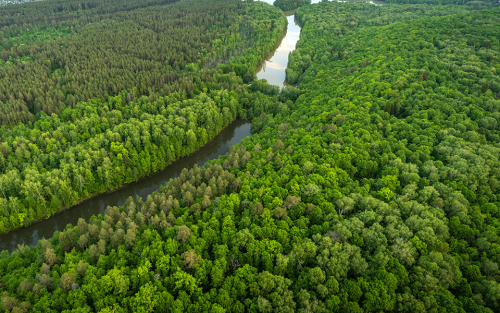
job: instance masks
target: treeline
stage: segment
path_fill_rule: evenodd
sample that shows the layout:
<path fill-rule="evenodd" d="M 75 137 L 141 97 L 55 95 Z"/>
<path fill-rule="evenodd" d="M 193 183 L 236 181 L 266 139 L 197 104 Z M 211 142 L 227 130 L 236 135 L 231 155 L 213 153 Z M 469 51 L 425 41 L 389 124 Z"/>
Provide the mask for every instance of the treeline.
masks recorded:
<path fill-rule="evenodd" d="M 254 134 L 224 156 L 203 166 L 186 170 L 146 199 L 129 199 L 122 208 L 108 208 L 106 214 L 67 228 L 34 247 L 21 246 L 14 253 L 0 253 L 1 301 L 3 311 L 157 312 L 271 312 L 278 311 L 331 312 L 499 312 L 500 276 L 499 141 L 500 101 L 498 77 L 495 73 L 500 57 L 500 9 L 421 19 L 371 27 L 330 39 L 322 17 L 335 2 L 302 7 L 298 11 L 314 9 L 317 18 L 306 21 L 298 47 L 318 47 L 297 89 L 270 86 L 261 81 L 251 84 L 247 115 L 255 117 L 252 125 Z"/>
<path fill-rule="evenodd" d="M 261 180 L 266 177 L 257 171 L 251 176 L 248 170 L 260 165 L 260 158 L 266 158 L 270 162 L 268 152 L 248 140 L 250 151 L 243 146 L 232 147 L 230 154 L 201 168 L 184 169 L 179 177 L 171 180 L 157 192 L 143 200 L 130 198 L 122 208 L 108 207 L 105 216 L 94 217 L 87 223 L 81 218 L 76 227 L 68 225 L 64 231 L 55 233 L 52 239 L 40 241 L 38 248 L 21 247 L 10 256 L 6 250 L 0 254 L 0 277 L 3 284 L 0 288 L 2 309 L 8 311 L 48 310 L 61 311 L 79 308 L 85 312 L 106 310 L 146 311 L 183 309 L 189 312 L 228 309 L 242 311 L 246 306 L 270 308 L 285 305 L 293 309 L 296 305 L 289 292 L 290 280 L 282 278 L 284 268 L 258 274 L 262 265 L 272 263 L 278 252 L 283 252 L 282 243 L 288 250 L 292 242 L 282 229 L 288 223 L 283 220 L 276 225 L 267 206 L 272 198 L 274 182 Z M 259 115 L 263 109 L 270 116 L 288 114 L 283 102 L 295 98 L 292 89 L 273 96 L 266 95 L 257 90 L 267 87 L 261 83 L 254 87 L 255 105 L 248 111 Z M 33 262 L 37 254 L 42 263 L 40 272 L 34 273 L 33 280 L 27 276 L 26 267 L 21 271 L 18 261 Z M 238 274 L 243 281 L 237 283 L 237 289 L 247 297 L 238 299 L 226 284 L 233 284 L 233 277 L 228 280 L 230 273 Z M 266 185 L 266 195 L 261 199 L 262 193 L 255 190 L 249 198 L 241 202 L 239 193 L 247 194 L 254 183 Z M 287 294 L 286 302 L 279 301 L 271 304 L 267 299 L 259 299 L 271 291 Z M 285 207 L 297 207 L 297 215 L 305 207 L 297 196 L 289 196 Z M 3 287 L 19 284 L 12 273 L 20 279 L 22 300 Z M 254 235 L 247 229 L 238 233 L 239 224 L 248 228 L 252 224 L 264 227 Z M 270 240 L 261 231 L 280 232 L 282 239 Z M 337 181 L 333 170 L 326 184 Z M 272 284 L 258 292 L 258 285 L 267 282 Z M 301 230 L 309 223 L 302 219 Z M 107 288 L 101 284 L 109 279 L 110 284 Z M 289 146 L 283 155 L 292 154 Z M 282 142 L 275 147 L 283 150 Z M 228 231 L 222 235 L 221 229 Z"/>
<path fill-rule="evenodd" d="M 2 13 L 0 16 L 0 25 L 3 31 L 9 30 L 10 26 L 14 29 L 22 28 L 29 25 L 32 29 L 36 24 L 44 28 L 48 27 L 53 23 L 62 23 L 69 25 L 74 22 L 77 23 L 80 18 L 89 19 L 96 21 L 101 19 L 107 15 L 125 11 L 129 11 L 150 6 L 165 5 L 178 2 L 174 0 L 145 0 L 131 1 L 109 0 L 100 1 L 98 0 L 87 0 L 83 1 L 73 0 L 55 0 L 51 1 L 40 1 L 2 7 Z"/>
<path fill-rule="evenodd" d="M 205 144 L 236 118 L 246 118 L 240 99 L 233 90 L 230 95 L 227 89 L 213 90 L 208 94 L 202 93 L 190 100 L 183 94 L 177 92 L 167 97 L 150 96 L 132 100 L 131 94 L 115 96 L 103 103 L 97 99 L 90 102 L 79 103 L 75 109 L 65 109 L 61 115 L 43 116 L 30 129 L 20 125 L 2 136 L 0 159 L 1 174 L 0 179 L 0 233 L 30 225 L 33 221 L 48 218 L 63 207 L 67 208 L 81 199 L 117 188 L 161 170 L 174 161 L 187 155 Z"/>
<path fill-rule="evenodd" d="M 407 301 L 404 306 L 377 307 L 377 310 L 484 312 L 498 312 L 500 246 L 499 227 L 499 163 L 500 81 L 494 70 L 500 65 L 500 43 L 496 34 L 500 31 L 498 20 L 499 9 L 435 18 L 427 18 L 380 27 L 367 28 L 325 43 L 330 32 L 323 32 L 322 12 L 334 3 L 300 8 L 298 14 L 312 9 L 310 17 L 304 26 L 303 33 L 315 34 L 298 43 L 300 48 L 315 47 L 316 54 L 298 86 L 306 92 L 295 102 L 292 116 L 286 120 L 287 124 L 298 121 L 317 137 L 322 146 L 331 148 L 332 159 L 355 180 L 357 188 L 366 190 L 364 195 L 382 200 L 391 208 L 393 216 L 400 217 L 399 227 L 407 227 L 412 232 L 395 239 L 408 248 L 390 248 L 382 254 L 397 257 L 408 272 L 407 292 L 399 292 Z M 352 222 L 372 214 L 362 200 L 355 200 L 360 195 L 352 194 L 337 204 L 337 208 Z M 371 291 L 365 290 L 357 303 L 365 311 L 370 310 Z M 368 255 L 367 237 L 361 235 L 365 243 L 364 255 Z M 381 224 L 380 231 L 388 231 L 391 227 Z M 430 260 L 435 266 L 432 270 L 428 264 Z"/>
<path fill-rule="evenodd" d="M 275 6 L 279 8 L 284 11 L 288 11 L 296 9 L 299 7 L 307 4 L 311 4 L 311 0 L 275 0 L 273 4 Z"/>
<path fill-rule="evenodd" d="M 49 218 L 61 209 L 65 209 L 82 199 L 110 191 L 150 175 L 164 168 L 173 162 L 192 153 L 205 144 L 236 119 L 249 119 L 264 112 L 279 112 L 286 113 L 291 102 L 270 101 L 267 97 L 254 95 L 241 85 L 241 78 L 221 73 L 213 77 L 217 82 L 229 78 L 228 85 L 206 82 L 196 87 L 203 90 L 195 90 L 196 96 L 188 97 L 186 92 L 175 92 L 168 96 L 151 95 L 141 97 L 138 90 L 126 91 L 103 102 L 96 98 L 89 102 L 80 103 L 73 109 L 68 107 L 59 115 L 43 116 L 29 128 L 22 123 L 11 129 L 0 129 L 0 221 L 0 233 L 31 225 L 34 221 Z M 282 99 L 297 98 L 292 88 L 282 94 Z M 195 88 L 187 84 L 184 89 Z"/>
<path fill-rule="evenodd" d="M 0 125 L 34 122 L 41 112 L 59 114 L 67 107 L 74 107 L 79 101 L 87 101 L 95 97 L 113 96 L 126 89 L 137 88 L 143 95 L 158 92 L 165 96 L 172 86 L 182 78 L 193 80 L 198 76 L 204 75 L 199 71 L 216 69 L 219 64 L 231 63 L 223 68 L 225 72 L 235 71 L 249 83 L 253 78 L 254 69 L 272 48 L 286 26 L 286 20 L 280 11 L 262 3 L 252 4 L 231 0 L 217 2 L 205 1 L 186 2 L 128 10 L 98 14 L 94 17 L 81 16 L 76 19 L 49 22 L 49 27 L 42 22 L 35 25 L 25 24 L 6 26 L 2 28 L 3 46 L 0 55 L 3 64 L 0 68 Z M 27 5 L 25 14 L 37 10 L 39 3 L 32 7 Z M 49 1 L 46 6 L 52 7 L 54 3 Z M 235 61 L 235 57 L 244 57 L 239 61 Z M 2 12 L 1 17 L 8 13 Z"/>
<path fill-rule="evenodd" d="M 243 26 L 240 27 L 240 38 L 243 35 L 249 36 L 246 42 L 246 50 L 239 49 L 236 55 L 230 53 L 227 57 L 227 51 L 230 44 L 226 38 L 218 43 L 220 50 L 223 50 L 226 56 L 223 63 L 219 61 L 218 68 L 224 71 L 224 73 L 235 72 L 238 76 L 242 77 L 245 83 L 249 83 L 256 79 L 255 70 L 265 59 L 269 52 L 273 49 L 275 44 L 281 39 L 287 26 L 287 19 L 281 11 L 277 10 L 271 10 L 269 5 L 263 2 L 255 1 L 248 6 L 246 11 L 240 11 L 244 18 Z M 209 58 L 208 63 L 213 66 L 213 61 L 218 57 L 220 53 Z"/>

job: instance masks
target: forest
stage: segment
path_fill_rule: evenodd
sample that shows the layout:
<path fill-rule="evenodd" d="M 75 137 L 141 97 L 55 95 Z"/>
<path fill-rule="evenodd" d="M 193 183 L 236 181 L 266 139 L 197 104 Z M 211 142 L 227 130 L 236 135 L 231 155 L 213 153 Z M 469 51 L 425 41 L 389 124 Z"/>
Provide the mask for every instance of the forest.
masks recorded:
<path fill-rule="evenodd" d="M 160 87 L 130 85 L 105 97 L 98 94 L 72 105 L 65 102 L 57 112 L 29 111 L 35 120 L 2 125 L 0 147 L 2 207 L 6 230 L 22 226 L 10 222 L 9 214 L 29 220 L 28 216 L 47 218 L 62 206 L 94 193 L 109 190 L 144 176 L 203 145 L 234 119 L 252 119 L 252 135 L 214 161 L 185 170 L 145 199 L 130 197 L 122 207 L 108 207 L 105 214 L 70 225 L 32 247 L 21 245 L 14 251 L 0 252 L 0 309 L 4 312 L 434 312 L 500 312 L 500 38 L 500 8 L 482 9 L 468 4 L 387 4 L 379 7 L 363 3 L 323 2 L 301 6 L 295 14 L 302 27 L 297 49 L 290 54 L 286 80 L 298 86 L 281 88 L 256 80 L 250 67 L 264 57 L 245 43 L 240 31 L 228 23 L 228 33 L 235 32 L 232 59 L 197 58 L 205 63 L 171 69 L 181 77 Z M 247 36 L 271 49 L 286 25 L 284 16 L 272 5 L 228 0 L 235 8 L 233 20 L 254 25 Z M 115 12 L 99 2 L 89 2 L 89 9 L 106 16 L 120 12 L 126 16 L 176 8 L 189 2 L 160 5 L 153 2 L 116 4 Z M 86 21 L 87 13 L 61 1 L 61 9 L 52 11 L 57 2 L 47 1 L 46 13 L 69 23 L 81 23 L 71 16 L 73 9 Z M 79 36 L 51 25 L 44 44 Z M 191 7 L 199 14 L 216 2 L 208 0 L 193 0 Z M 14 65 L 39 61 L 35 55 Z M 216 42 L 213 51 L 224 51 L 225 44 Z M 30 41 L 30 35 L 17 35 L 17 41 Z M 207 26 L 226 22 L 207 19 Z M 29 10 L 29 4 L 8 10 Z M 33 22 L 44 17 L 33 12 Z M 0 22 L 6 25 L 10 20 L 2 15 Z M 226 31 L 220 24 L 214 35 Z M 37 198 L 37 189 L 47 193 Z"/>
<path fill-rule="evenodd" d="M 470 1 L 464 0 L 388 0 L 384 2 L 390 3 L 409 4 L 421 4 L 444 5 L 466 5 L 472 8 L 477 9 L 485 9 L 494 7 L 498 6 L 498 2 L 493 0 L 474 0 Z"/>
<path fill-rule="evenodd" d="M 375 6 L 364 3 L 346 3 L 338 6 L 321 4 L 317 6 L 307 6 L 296 12 L 296 16 L 300 23 L 304 24 L 301 33 L 301 37 L 308 40 L 301 41 L 297 48 L 292 52 L 286 72 L 288 82 L 292 84 L 299 83 L 300 79 L 315 57 L 327 52 L 339 56 L 342 52 L 336 51 L 339 37 L 346 37 L 363 29 L 386 25 L 402 21 L 417 19 L 428 16 L 439 16 L 469 12 L 471 8 L 459 5 L 436 6 L 423 4 L 417 5 L 391 5 Z M 325 51 L 326 47 L 330 47 L 331 51 Z M 318 8 L 323 9 L 321 13 L 317 12 Z M 314 22 L 314 26 L 309 21 Z"/>

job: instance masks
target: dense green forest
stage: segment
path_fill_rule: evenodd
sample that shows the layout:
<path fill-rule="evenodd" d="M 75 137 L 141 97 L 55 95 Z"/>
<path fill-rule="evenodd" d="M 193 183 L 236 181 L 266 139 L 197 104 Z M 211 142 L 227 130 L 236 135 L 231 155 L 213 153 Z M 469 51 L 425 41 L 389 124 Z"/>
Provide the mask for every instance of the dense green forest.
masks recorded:
<path fill-rule="evenodd" d="M 299 7 L 307 4 L 311 4 L 311 0 L 275 0 L 273 4 L 275 6 L 276 6 L 284 11 L 289 11 L 295 9 Z"/>
<path fill-rule="evenodd" d="M 350 228 L 347 236 L 354 240 L 354 231 L 363 238 L 365 256 L 369 259 L 367 242 L 374 240 L 372 257 L 381 249 L 395 257 L 408 269 L 407 311 L 462 310 L 469 312 L 483 311 L 487 308 L 498 312 L 500 284 L 498 265 L 500 260 L 499 211 L 499 138 L 500 81 L 497 71 L 500 66 L 500 43 L 497 35 L 500 31 L 500 9 L 495 9 L 447 17 L 427 18 L 380 27 L 364 27 L 344 37 L 336 28 L 346 27 L 341 25 L 327 26 L 332 14 L 348 7 L 332 3 L 300 8 L 297 15 L 304 25 L 298 50 L 315 52 L 299 86 L 305 93 L 294 104 L 292 116 L 286 120 L 288 125 L 301 125 L 317 136 L 317 144 L 331 151 L 323 152 L 334 160 L 327 162 L 345 169 L 354 182 L 354 190 L 347 193 L 335 206 L 339 213 L 345 212 L 347 223 L 364 222 L 364 228 Z M 385 202 L 396 224 L 392 227 L 386 216 L 377 218 L 376 209 L 370 203 L 375 200 Z M 368 229 L 374 226 L 386 235 L 380 240 L 370 236 Z M 394 228 L 400 228 L 399 234 L 388 234 Z M 367 293 L 360 298 L 368 302 L 371 295 Z M 360 4 L 351 4 L 352 10 L 358 11 Z"/>
<path fill-rule="evenodd" d="M 2 37 L 0 59 L 0 125 L 10 125 L 22 122 L 35 121 L 42 111 L 48 114 L 61 112 L 67 107 L 74 107 L 76 103 L 98 97 L 114 96 L 123 90 L 135 87 L 143 94 L 172 90 L 173 84 L 181 79 L 187 83 L 199 76 L 208 74 L 199 71 L 217 68 L 218 64 L 228 64 L 239 75 L 250 81 L 255 68 L 278 40 L 285 27 L 286 20 L 280 16 L 280 12 L 262 3 L 249 4 L 235 1 L 196 1 L 192 2 L 181 2 L 166 6 L 152 6 L 130 10 L 118 10 L 112 13 L 105 12 L 91 16 L 84 14 L 55 15 L 52 20 L 15 25 L 4 21 L 0 33 Z M 235 57 L 241 57 L 237 63 Z"/>
<path fill-rule="evenodd" d="M 109 164 L 111 177 L 101 177 L 97 188 L 111 188 L 138 176 L 167 160 L 159 151 L 187 154 L 235 118 L 252 118 L 252 135 L 221 158 L 183 172 L 145 199 L 131 197 L 123 207 L 109 207 L 104 214 L 80 221 L 33 247 L 21 246 L 11 254 L 4 250 L 0 255 L 0 309 L 6 312 L 338 312 L 500 312 L 500 160 L 500 39 L 500 8 L 478 11 L 469 6 L 415 4 L 375 7 L 367 4 L 326 2 L 300 7 L 296 14 L 303 27 L 297 48 L 290 56 L 287 78 L 299 85 L 282 89 L 259 80 L 243 85 L 246 72 L 244 55 L 214 69 L 206 68 L 207 75 L 181 84 L 148 94 L 135 85 L 114 96 L 66 106 L 58 115 L 38 112 L 37 122 L 2 128 L 1 138 L 9 138 L 4 178 L 19 177 L 9 172 L 38 170 L 41 176 L 77 164 L 80 151 L 94 151 L 87 157 L 83 152 L 80 162 L 92 162 L 93 154 L 105 161 L 93 176 Z M 254 39 L 273 42 L 275 25 Z M 277 12 L 259 3 L 258 15 L 266 17 Z M 142 149 L 154 162 L 143 165 L 143 157 L 133 158 Z M 243 18 L 258 19 L 242 9 Z M 38 162 L 29 162 L 39 149 Z M 34 139 L 47 132 L 41 143 Z M 196 141 L 179 139 L 195 135 Z M 2 188 L 14 185 L 10 180 Z M 255 4 L 245 3 L 245 10 Z M 265 18 L 260 25 L 270 25 Z"/>
<path fill-rule="evenodd" d="M 301 32 L 301 40 L 289 58 L 289 62 L 286 72 L 288 82 L 292 84 L 298 83 L 304 72 L 315 58 L 326 53 L 339 55 L 340 51 L 336 51 L 339 37 L 345 37 L 351 39 L 350 35 L 366 28 L 382 26 L 401 21 L 416 19 L 428 16 L 440 16 L 467 12 L 472 9 L 466 6 L 450 5 L 443 6 L 425 5 L 390 5 L 376 6 L 365 3 L 346 3 L 338 5 L 334 3 L 330 4 L 321 3 L 316 6 L 307 6 L 296 12 L 296 16 L 300 23 L 305 25 Z"/>
<path fill-rule="evenodd" d="M 112 190 L 161 170 L 174 161 L 189 154 L 206 143 L 237 118 L 243 119 L 252 118 L 247 112 L 253 97 L 239 85 L 254 78 L 253 70 L 280 37 L 286 25 L 286 18 L 279 10 L 262 3 L 217 2 L 200 1 L 137 10 L 79 28 L 73 35 L 63 29 L 47 28 L 43 30 L 11 31 L 2 53 L 13 54 L 27 46 L 36 37 L 42 44 L 32 43 L 39 51 L 28 56 L 35 61 L 8 62 L 0 70 L 4 71 L 2 92 L 11 99 L 0 104 L 1 118 L 10 123 L 19 122 L 14 118 L 25 111 L 34 120 L 0 129 L 0 233 L 32 224 L 36 220 L 48 218 L 56 212 L 90 196 Z M 40 111 L 33 115 L 28 108 L 42 102 Z M 37 85 L 44 86 L 37 94 Z"/>

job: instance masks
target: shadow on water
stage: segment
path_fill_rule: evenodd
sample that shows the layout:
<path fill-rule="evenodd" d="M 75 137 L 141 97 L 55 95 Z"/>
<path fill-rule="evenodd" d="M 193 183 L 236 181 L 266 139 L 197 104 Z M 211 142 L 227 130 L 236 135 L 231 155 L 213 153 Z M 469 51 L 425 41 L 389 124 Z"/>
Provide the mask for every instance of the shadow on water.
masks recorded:
<path fill-rule="evenodd" d="M 47 219 L 34 224 L 28 227 L 16 230 L 1 236 L 0 237 L 0 251 L 5 250 L 12 251 L 17 248 L 17 244 L 36 245 L 40 239 L 52 237 L 54 232 L 65 229 L 68 223 L 75 225 L 80 217 L 88 220 L 92 215 L 103 214 L 108 206 L 119 206 L 123 205 L 129 196 L 139 196 L 144 199 L 164 184 L 171 178 L 177 177 L 183 168 L 191 168 L 195 164 L 202 165 L 207 161 L 215 159 L 224 154 L 228 153 L 231 147 L 239 143 L 245 138 L 251 135 L 249 122 L 237 121 L 230 125 L 205 146 L 189 156 L 175 162 L 162 171 L 154 174 L 135 183 L 131 183 L 123 188 L 113 192 L 105 194 L 101 194 Z"/>

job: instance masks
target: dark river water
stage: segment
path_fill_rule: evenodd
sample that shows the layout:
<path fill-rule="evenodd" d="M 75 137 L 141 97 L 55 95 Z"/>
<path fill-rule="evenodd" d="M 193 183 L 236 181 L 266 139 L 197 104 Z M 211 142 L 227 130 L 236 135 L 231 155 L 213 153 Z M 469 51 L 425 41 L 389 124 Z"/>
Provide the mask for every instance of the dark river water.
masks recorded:
<path fill-rule="evenodd" d="M 93 215 L 104 214 L 105 209 L 109 206 L 119 206 L 123 205 L 129 196 L 140 196 L 144 199 L 165 183 L 171 178 L 178 176 L 183 168 L 190 168 L 196 164 L 201 165 L 208 161 L 216 158 L 229 152 L 229 148 L 240 142 L 246 137 L 251 136 L 250 128 L 251 126 L 249 122 L 236 121 L 224 130 L 205 146 L 192 155 L 178 161 L 169 166 L 164 170 L 144 179 L 113 192 L 99 195 L 51 217 L 28 227 L 19 229 L 0 236 L 0 251 L 5 250 L 13 251 L 19 244 L 32 245 L 36 245 L 40 239 L 52 237 L 53 233 L 64 229 L 68 223 L 76 224 L 79 218 L 83 218 L 87 220 Z"/>

